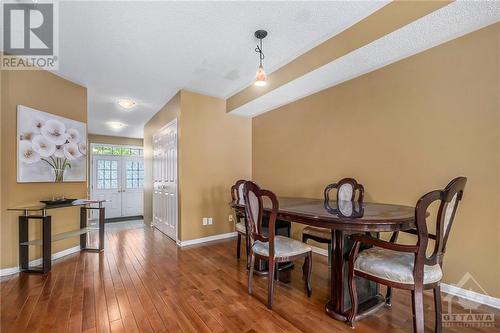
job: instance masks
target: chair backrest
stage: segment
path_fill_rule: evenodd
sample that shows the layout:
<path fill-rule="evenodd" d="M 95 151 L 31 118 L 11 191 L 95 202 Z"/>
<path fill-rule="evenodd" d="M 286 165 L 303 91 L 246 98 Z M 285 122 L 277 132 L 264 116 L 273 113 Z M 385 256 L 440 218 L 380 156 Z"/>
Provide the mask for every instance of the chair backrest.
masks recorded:
<path fill-rule="evenodd" d="M 417 246 L 419 247 L 416 259 L 415 269 L 419 266 L 423 268 L 423 264 L 428 265 L 442 264 L 443 257 L 446 249 L 446 245 L 459 203 L 462 198 L 467 179 L 464 177 L 457 177 L 450 182 L 443 190 L 437 190 L 427 193 L 418 200 L 415 210 L 416 226 L 416 232 L 418 237 Z M 434 235 L 428 232 L 427 224 L 428 208 L 434 201 L 439 201 L 439 206 L 437 214 L 436 229 L 436 234 Z M 434 249 L 430 257 L 426 254 L 429 238 L 435 239 Z"/>
<path fill-rule="evenodd" d="M 255 241 L 269 242 L 269 253 L 270 257 L 274 257 L 274 247 L 275 225 L 279 204 L 276 195 L 270 191 L 262 189 L 255 183 L 250 181 L 245 182 L 243 194 L 245 202 L 245 207 L 250 245 L 252 246 Z M 267 237 L 263 234 L 262 221 L 264 207 L 263 202 L 263 197 L 266 197 L 270 200 L 272 205 L 271 207 L 268 228 L 268 233 Z"/>
<path fill-rule="evenodd" d="M 242 205 L 244 204 L 243 191 L 244 185 L 246 181 L 246 180 L 239 179 L 231 188 L 231 194 L 233 203 L 236 203 Z"/>
<path fill-rule="evenodd" d="M 355 179 L 351 178 L 344 178 L 336 183 L 330 184 L 326 187 L 324 191 L 324 195 L 325 201 L 329 201 L 331 199 L 329 195 L 332 189 L 337 189 L 336 201 L 355 201 L 362 202 L 364 195 L 364 189 L 363 185 L 359 184 Z"/>

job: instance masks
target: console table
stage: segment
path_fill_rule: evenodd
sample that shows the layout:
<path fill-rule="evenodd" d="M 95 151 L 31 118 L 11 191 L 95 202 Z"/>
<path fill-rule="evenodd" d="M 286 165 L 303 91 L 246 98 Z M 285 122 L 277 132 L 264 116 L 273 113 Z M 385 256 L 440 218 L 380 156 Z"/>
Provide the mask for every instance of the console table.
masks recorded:
<path fill-rule="evenodd" d="M 104 247 L 104 229 L 105 209 L 102 204 L 107 200 L 94 200 L 80 199 L 72 202 L 58 205 L 47 205 L 42 203 L 33 205 L 21 206 L 10 208 L 7 210 L 23 212 L 19 217 L 19 256 L 20 270 L 23 272 L 46 273 L 51 270 L 51 264 L 52 242 L 73 237 L 80 236 L 80 246 L 82 251 L 97 252 L 103 251 Z M 49 210 L 76 206 L 80 206 L 80 229 L 70 231 L 52 235 L 52 227 L 51 216 L 47 214 Z M 42 263 L 41 268 L 29 267 L 29 246 L 42 246 Z M 42 222 L 42 235 L 41 239 L 29 240 L 29 220 L 37 220 Z M 92 228 L 87 225 L 87 210 L 98 210 L 99 214 L 98 228 Z M 87 247 L 87 232 L 99 232 L 99 240 L 97 248 L 91 248 Z"/>

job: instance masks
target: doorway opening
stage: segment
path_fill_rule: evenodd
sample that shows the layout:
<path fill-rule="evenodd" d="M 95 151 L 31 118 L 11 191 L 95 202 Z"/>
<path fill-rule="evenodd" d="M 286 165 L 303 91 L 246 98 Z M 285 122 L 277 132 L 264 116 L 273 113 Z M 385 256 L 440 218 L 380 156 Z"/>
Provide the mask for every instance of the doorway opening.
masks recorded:
<path fill-rule="evenodd" d="M 90 195 L 92 199 L 108 200 L 104 205 L 106 214 L 106 222 L 142 219 L 143 215 L 144 160 L 143 157 L 143 147 L 92 143 L 91 145 L 90 178 L 91 182 L 90 191 Z M 92 216 L 91 219 L 96 217 Z"/>

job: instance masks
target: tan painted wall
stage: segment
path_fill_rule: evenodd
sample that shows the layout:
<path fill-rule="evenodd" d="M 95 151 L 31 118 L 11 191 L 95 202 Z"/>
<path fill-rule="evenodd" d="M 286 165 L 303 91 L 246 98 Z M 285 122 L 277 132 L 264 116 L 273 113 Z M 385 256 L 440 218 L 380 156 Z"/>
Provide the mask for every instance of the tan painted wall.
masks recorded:
<path fill-rule="evenodd" d="M 152 138 L 155 133 L 175 118 L 178 118 L 178 139 L 181 140 L 181 133 L 179 125 L 181 121 L 180 117 L 181 113 L 180 104 L 180 92 L 179 92 L 169 101 L 145 124 L 144 131 L 144 210 L 144 223 L 148 225 L 152 223 L 152 185 L 153 181 L 152 174 Z M 178 147 L 178 157 L 183 153 Z M 181 171 L 179 167 L 178 173 L 179 179 L 181 175 Z"/>
<path fill-rule="evenodd" d="M 89 134 L 88 137 L 88 141 L 90 146 L 90 143 L 99 143 L 119 145 L 144 146 L 143 145 L 143 139 L 137 138 L 122 137 L 116 136 L 112 136 L 93 134 Z"/>
<path fill-rule="evenodd" d="M 180 140 L 181 190 L 181 240 L 194 239 L 234 231 L 234 224 L 228 222 L 228 217 L 232 212 L 228 205 L 231 199 L 230 188 L 236 180 L 243 178 L 250 179 L 252 166 L 251 159 L 251 119 L 226 114 L 226 105 L 224 100 L 182 90 L 181 95 L 181 127 L 182 136 Z M 202 226 L 202 217 L 212 217 L 215 224 L 208 226 Z"/>
<path fill-rule="evenodd" d="M 1 249 L 1 268 L 13 267 L 18 265 L 18 226 L 16 213 L 7 212 L 7 208 L 12 206 L 29 203 L 33 203 L 49 197 L 53 194 L 64 195 L 68 197 L 86 197 L 86 182 L 58 183 L 16 183 L 16 107 L 20 104 L 68 118 L 87 123 L 87 92 L 85 88 L 45 71 L 2 71 L 1 102 L 2 106 L 1 139 L 1 186 L 2 196 L 0 229 Z M 79 208 L 65 208 L 52 211 L 53 232 L 58 233 L 79 228 Z M 53 253 L 71 247 L 78 245 L 78 239 L 74 238 L 53 243 Z M 30 226 L 33 238 L 37 230 L 37 222 L 33 221 Z"/>
<path fill-rule="evenodd" d="M 145 191 L 144 214 L 146 223 L 150 223 L 152 212 L 151 176 L 152 172 L 151 159 L 151 140 L 153 134 L 173 119 L 178 118 L 179 142 L 178 161 L 180 216 L 180 240 L 187 240 L 235 231 L 234 225 L 228 222 L 228 216 L 232 213 L 227 204 L 230 200 L 230 187 L 238 178 L 251 178 L 251 120 L 226 114 L 226 108 L 225 101 L 220 99 L 182 90 L 157 113 L 145 126 L 144 136 L 145 158 Z M 213 217 L 214 224 L 210 226 L 202 226 L 202 217 Z"/>
<path fill-rule="evenodd" d="M 466 272 L 470 272 L 491 296 L 500 297 L 500 107 L 499 94 L 500 24 L 496 24 L 342 84 L 266 113 L 253 119 L 253 177 L 257 182 L 281 195 L 287 195 L 320 198 L 325 184 L 351 175 L 365 185 L 368 201 L 414 205 L 419 197 L 430 190 L 441 188 L 456 175 L 468 176 L 468 183 L 448 245 L 448 252 L 444 262 L 445 282 L 456 283 Z M 301 234 L 296 225 L 293 236 Z"/>

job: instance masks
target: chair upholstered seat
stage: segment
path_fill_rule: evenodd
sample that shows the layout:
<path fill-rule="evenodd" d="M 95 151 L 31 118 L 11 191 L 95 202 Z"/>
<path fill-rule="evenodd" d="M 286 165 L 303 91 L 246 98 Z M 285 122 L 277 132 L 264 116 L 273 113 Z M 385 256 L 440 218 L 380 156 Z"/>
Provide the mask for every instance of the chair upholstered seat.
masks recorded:
<path fill-rule="evenodd" d="M 373 247 L 360 252 L 358 257 L 355 262 L 354 266 L 354 270 L 397 283 L 408 284 L 414 284 L 413 272 L 415 256 L 413 253 L 407 253 L 389 250 L 378 247 Z M 424 265 L 424 284 L 432 283 L 440 281 L 442 277 L 442 271 L 440 266 L 437 264 L 432 266 Z"/>
<path fill-rule="evenodd" d="M 235 228 L 237 232 L 244 234 L 246 234 L 246 230 L 245 225 L 243 222 L 239 222 L 235 224 Z"/>
<path fill-rule="evenodd" d="M 302 233 L 304 234 L 302 235 L 307 235 L 320 238 L 327 240 L 331 240 L 331 230 L 329 229 L 322 228 L 318 227 L 308 226 L 307 227 L 303 229 Z"/>
<path fill-rule="evenodd" d="M 276 236 L 274 240 L 275 248 L 274 246 L 275 257 L 290 257 L 306 253 L 312 251 L 312 248 L 306 244 L 296 240 L 286 237 L 280 236 Z M 267 242 L 255 241 L 253 248 L 253 252 L 262 256 L 269 256 L 269 243 Z"/>

